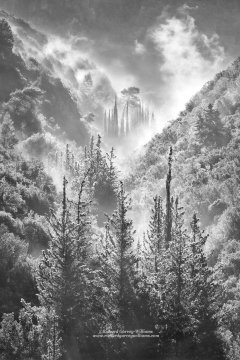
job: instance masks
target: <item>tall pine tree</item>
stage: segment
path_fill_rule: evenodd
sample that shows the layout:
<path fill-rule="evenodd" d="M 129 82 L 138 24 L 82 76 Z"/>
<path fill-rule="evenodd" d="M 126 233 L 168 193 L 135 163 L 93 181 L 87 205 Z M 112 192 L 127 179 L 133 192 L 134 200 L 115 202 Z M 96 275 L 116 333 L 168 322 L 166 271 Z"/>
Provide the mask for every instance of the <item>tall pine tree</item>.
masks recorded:
<path fill-rule="evenodd" d="M 193 338 L 192 354 L 194 354 L 194 359 L 222 359 L 223 357 L 222 345 L 217 334 L 217 322 L 216 318 L 217 308 L 217 292 L 218 290 L 213 280 L 212 270 L 208 267 L 207 260 L 204 249 L 207 238 L 203 231 L 200 230 L 199 221 L 195 213 L 191 223 L 191 234 L 189 238 L 189 251 L 188 260 L 189 278 L 188 303 L 189 301 L 188 310 L 191 323 L 190 327 Z"/>
<path fill-rule="evenodd" d="M 170 147 L 169 155 L 168 160 L 168 172 L 166 182 L 166 228 L 165 235 L 166 247 L 168 247 L 171 240 L 172 217 L 172 206 L 171 191 L 172 171 L 172 147 Z"/>
<path fill-rule="evenodd" d="M 37 280 L 39 292 L 39 298 L 42 305 L 55 311 L 58 320 L 58 324 L 63 342 L 63 360 L 69 356 L 73 359 L 78 359 L 81 353 L 86 346 L 86 327 L 83 325 L 88 323 L 91 318 L 90 312 L 91 302 L 91 287 L 94 281 L 94 273 L 90 268 L 86 258 L 87 247 L 86 230 L 86 216 L 84 209 L 81 205 L 81 199 L 78 199 L 77 210 L 72 214 L 71 204 L 68 202 L 66 191 L 67 181 L 64 177 L 63 186 L 63 191 L 62 208 L 60 216 L 52 215 L 51 222 L 51 236 L 52 238 L 49 249 L 44 252 L 40 262 Z"/>

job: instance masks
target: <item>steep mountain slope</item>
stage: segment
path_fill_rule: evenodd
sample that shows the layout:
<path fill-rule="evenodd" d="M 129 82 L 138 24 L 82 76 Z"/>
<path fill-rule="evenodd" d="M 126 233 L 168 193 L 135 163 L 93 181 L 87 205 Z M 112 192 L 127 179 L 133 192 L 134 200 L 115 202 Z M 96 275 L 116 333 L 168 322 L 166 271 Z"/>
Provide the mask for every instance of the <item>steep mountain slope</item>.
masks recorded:
<path fill-rule="evenodd" d="M 169 147 L 172 145 L 174 155 L 172 188 L 174 193 L 180 196 L 180 200 L 186 211 L 186 219 L 189 219 L 193 211 L 197 210 L 203 226 L 207 227 L 210 234 L 208 242 L 208 249 L 218 251 L 227 240 L 240 238 L 240 212 L 239 199 L 240 181 L 239 177 L 240 171 L 240 157 L 239 153 L 240 129 L 240 57 L 228 69 L 216 75 L 214 79 L 205 85 L 199 93 L 194 96 L 186 106 L 185 110 L 160 134 L 156 135 L 146 146 L 143 154 L 133 166 L 133 171 L 129 184 L 134 199 L 138 197 L 138 204 L 142 202 L 141 209 L 151 202 L 151 197 L 156 193 L 165 194 L 165 180 Z M 142 196 L 139 195 L 139 189 L 142 189 Z"/>
<path fill-rule="evenodd" d="M 30 265 L 27 259 L 28 255 L 39 256 L 42 249 L 47 247 L 50 238 L 46 230 L 46 223 L 45 216 L 49 216 L 50 210 L 54 208 L 57 196 L 56 191 L 51 178 L 44 171 L 43 163 L 35 160 L 27 161 L 14 148 L 18 141 L 12 121 L 8 117 L 0 124 L 0 236 L 1 240 L 0 263 L 0 317 L 3 312 L 18 311 L 20 304 L 20 299 L 25 297 L 37 304 L 37 298 L 34 294 L 36 288 L 34 279 L 31 273 Z"/>
<path fill-rule="evenodd" d="M 1 79 L 0 96 L 0 101 L 8 102 L 15 90 L 22 90 L 26 87 L 34 87 L 42 90 L 42 95 L 38 99 L 38 103 L 36 107 L 36 112 L 41 119 L 41 123 L 47 126 L 40 126 L 50 134 L 56 136 L 64 141 L 74 141 L 79 145 L 86 145 L 89 141 L 89 132 L 95 133 L 101 129 L 104 110 L 107 104 L 111 105 L 114 100 L 114 91 L 109 80 L 84 53 L 84 39 L 76 37 L 65 40 L 61 38 L 44 34 L 33 28 L 27 23 L 1 10 L 0 17 L 4 19 L 10 24 L 14 39 L 13 46 L 7 51 L 2 51 L 0 74 Z M 88 118 L 90 113 L 94 114 L 94 118 Z"/>
<path fill-rule="evenodd" d="M 70 92 L 62 83 L 60 79 L 55 78 L 45 71 L 41 64 L 37 63 L 33 58 L 22 58 L 17 50 L 19 40 L 15 38 L 10 46 L 6 47 L 1 46 L 0 71 L 0 77 L 1 81 L 0 92 L 1 110 L 2 114 L 14 112 L 18 108 L 18 126 L 23 128 L 19 121 L 26 122 L 26 114 L 28 113 L 29 122 L 27 126 L 28 132 L 23 137 L 30 136 L 37 133 L 41 134 L 47 131 L 52 135 L 56 135 L 65 139 L 73 140 L 82 145 L 86 144 L 89 138 L 86 124 L 81 119 L 81 115 L 76 102 Z M 1 45 L 5 41 L 3 36 L 1 36 Z M 13 36 L 9 29 L 9 37 Z"/>
<path fill-rule="evenodd" d="M 15 39 L 15 44 L 14 51 L 24 59 L 27 63 L 31 60 L 36 60 L 38 66 L 45 73 L 56 79 L 60 79 L 64 87 L 68 89 L 78 106 L 80 113 L 84 115 L 89 112 L 93 112 L 98 116 L 101 126 L 103 112 L 107 104 L 113 104 L 115 93 L 108 78 L 89 57 L 85 50 L 87 45 L 88 39 L 81 36 L 70 36 L 60 37 L 45 33 L 40 32 L 32 27 L 27 23 L 8 14 L 2 10 L 0 16 L 4 18 L 11 24 Z M 49 93 L 52 89 L 47 89 Z"/>

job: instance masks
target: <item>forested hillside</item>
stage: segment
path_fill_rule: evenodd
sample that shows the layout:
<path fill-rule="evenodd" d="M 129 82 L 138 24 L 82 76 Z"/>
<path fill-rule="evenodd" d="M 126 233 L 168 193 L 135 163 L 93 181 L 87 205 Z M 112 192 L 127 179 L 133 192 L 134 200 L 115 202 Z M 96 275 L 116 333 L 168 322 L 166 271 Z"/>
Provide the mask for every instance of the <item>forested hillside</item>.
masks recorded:
<path fill-rule="evenodd" d="M 114 149 L 105 153 L 101 136 L 90 137 L 75 101 L 60 80 L 52 77 L 33 59 L 27 60 L 14 52 L 14 37 L 8 21 L 1 19 L 0 24 L 0 56 L 2 81 L 0 85 L 0 288 L 0 360 L 116 360 L 164 359 L 169 360 L 238 360 L 240 353 L 240 336 L 239 261 L 240 257 L 238 192 L 239 186 L 239 163 L 238 156 L 239 110 L 238 79 L 240 75 L 239 59 L 227 70 L 221 73 L 187 104 L 185 111 L 146 146 L 144 153 L 132 167 L 130 176 L 124 180 L 116 165 L 117 161 Z M 134 232 L 142 221 L 144 225 L 143 231 Z"/>
<path fill-rule="evenodd" d="M 240 122 L 240 90 L 239 86 L 240 76 L 240 59 L 237 60 L 226 70 L 216 75 L 214 79 L 205 85 L 200 92 L 193 97 L 186 106 L 185 110 L 180 113 L 178 118 L 162 131 L 162 133 L 157 135 L 146 145 L 142 155 L 134 165 L 129 183 L 134 195 L 134 188 L 143 188 L 142 194 L 147 194 L 143 189 L 148 189 L 146 203 L 157 191 L 164 195 L 165 185 L 164 181 L 167 167 L 166 159 L 168 154 L 169 146 L 173 146 L 174 167 L 173 172 L 173 191 L 179 195 L 187 217 L 191 216 L 193 210 L 197 210 L 202 224 L 211 234 L 208 245 L 210 249 L 218 252 L 227 240 L 240 238 L 239 217 L 239 158 Z"/>

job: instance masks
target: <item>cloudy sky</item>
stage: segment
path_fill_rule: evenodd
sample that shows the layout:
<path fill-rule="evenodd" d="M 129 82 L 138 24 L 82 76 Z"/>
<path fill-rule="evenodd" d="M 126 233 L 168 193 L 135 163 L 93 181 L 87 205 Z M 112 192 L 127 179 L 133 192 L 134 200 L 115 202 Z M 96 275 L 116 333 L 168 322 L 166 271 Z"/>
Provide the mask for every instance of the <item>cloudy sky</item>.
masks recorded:
<path fill-rule="evenodd" d="M 226 67 L 239 53 L 240 41 L 238 35 L 240 31 L 240 0 L 198 0 L 193 1 L 165 0 L 17 0 L 0 0 L 0 5 L 13 13 L 26 19 L 43 30 L 65 38 L 70 42 L 74 42 L 74 48 L 87 55 L 89 60 L 93 61 L 99 69 L 106 73 L 110 80 L 114 89 L 119 93 L 124 87 L 133 86 L 138 86 L 141 90 L 142 95 L 157 111 L 163 123 L 174 117 L 184 108 L 184 104 L 198 91 L 205 82 L 209 80 L 220 70 Z"/>

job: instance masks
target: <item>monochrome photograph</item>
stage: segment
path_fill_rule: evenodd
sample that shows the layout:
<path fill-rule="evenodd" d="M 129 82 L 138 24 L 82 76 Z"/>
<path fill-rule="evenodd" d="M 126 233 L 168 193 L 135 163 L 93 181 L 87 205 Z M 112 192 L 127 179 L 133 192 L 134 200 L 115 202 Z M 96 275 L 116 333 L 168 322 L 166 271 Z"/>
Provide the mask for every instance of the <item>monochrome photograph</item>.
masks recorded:
<path fill-rule="evenodd" d="M 240 0 L 0 0 L 0 360 L 240 360 L 240 39 Z"/>

